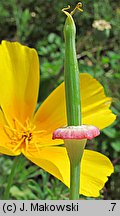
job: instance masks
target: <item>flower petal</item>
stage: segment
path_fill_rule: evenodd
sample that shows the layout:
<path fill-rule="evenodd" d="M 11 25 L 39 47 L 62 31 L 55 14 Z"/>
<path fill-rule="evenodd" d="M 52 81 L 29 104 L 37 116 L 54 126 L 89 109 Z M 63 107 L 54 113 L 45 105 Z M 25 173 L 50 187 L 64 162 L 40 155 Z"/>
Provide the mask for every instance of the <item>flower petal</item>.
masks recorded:
<path fill-rule="evenodd" d="M 81 170 L 82 175 L 81 178 L 81 185 L 83 185 L 83 187 L 81 189 L 81 193 L 85 195 L 86 196 L 93 197 L 97 197 L 100 195 L 99 192 L 104 186 L 104 185 L 107 181 L 109 176 L 114 172 L 114 169 L 112 164 L 108 158 L 102 154 L 94 151 L 89 150 L 85 150 L 84 153 L 82 161 Z"/>
<path fill-rule="evenodd" d="M 82 159 L 81 170 L 81 186 L 80 193 L 86 196 L 92 197 L 96 197 L 99 196 L 99 192 L 103 187 L 105 183 L 108 179 L 107 176 L 110 176 L 113 171 L 113 167 L 109 159 L 105 156 L 99 153 L 92 151 L 88 150 L 84 150 L 84 154 Z M 69 187 L 70 184 L 69 161 L 66 150 L 64 147 L 45 147 L 47 148 L 43 148 L 39 149 L 39 154 L 38 156 L 38 152 L 31 152 L 30 154 L 26 154 L 25 156 L 34 163 L 53 175 L 60 180 Z"/>
<path fill-rule="evenodd" d="M 38 93 L 39 83 L 39 64 L 38 57 L 36 51 L 20 44 L 16 42 L 11 42 L 3 41 L 1 45 L 0 46 L 0 93 L 1 91 L 0 98 L 0 104 L 8 120 L 11 121 L 11 119 L 16 118 L 20 120 L 18 121 L 24 122 L 29 116 L 30 118 L 33 113 L 36 105 Z"/>
<path fill-rule="evenodd" d="M 80 76 L 81 86 L 81 90 L 82 112 L 82 124 L 90 125 L 94 125 L 100 129 L 104 128 L 111 124 L 115 119 L 115 115 L 113 114 L 109 108 L 111 103 L 111 98 L 106 97 L 104 93 L 104 90 L 102 86 L 97 80 L 93 78 L 88 74 L 82 74 Z M 38 129 L 44 129 L 46 130 L 48 134 L 48 138 L 47 142 L 50 144 L 59 144 L 59 141 L 57 140 L 53 142 L 51 138 L 52 138 L 52 134 L 55 129 L 63 126 L 67 125 L 66 117 L 65 104 L 64 83 L 63 83 L 53 91 L 43 103 L 38 110 L 35 115 L 34 122 L 36 125 Z"/>
<path fill-rule="evenodd" d="M 100 129 L 102 129 L 108 126 L 113 123 L 116 118 L 116 117 L 109 108 L 110 108 L 111 102 L 112 102 L 112 98 L 106 97 L 103 86 L 95 79 L 91 76 L 88 74 L 82 74 L 81 81 L 81 87 L 82 105 L 82 110 L 83 120 L 83 124 L 91 124 L 99 128 Z"/>

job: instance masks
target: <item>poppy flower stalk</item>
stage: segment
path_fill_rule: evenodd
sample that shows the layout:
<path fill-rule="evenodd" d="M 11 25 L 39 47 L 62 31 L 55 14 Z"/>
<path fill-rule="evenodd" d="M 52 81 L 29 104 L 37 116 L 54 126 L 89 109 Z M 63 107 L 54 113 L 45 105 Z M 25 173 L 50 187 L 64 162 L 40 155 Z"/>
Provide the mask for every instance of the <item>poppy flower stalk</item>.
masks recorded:
<path fill-rule="evenodd" d="M 62 10 L 67 16 L 64 28 L 65 48 L 65 55 L 64 72 L 65 86 L 66 102 L 67 120 L 68 126 L 74 125 L 75 126 L 81 125 L 82 118 L 81 113 L 81 109 L 80 90 L 80 86 L 79 73 L 78 64 L 77 60 L 75 43 L 76 29 L 74 21 L 72 17 L 72 16 L 76 10 L 81 8 L 81 3 L 78 3 L 74 10 L 70 14 L 65 10 L 70 8 L 70 5 L 69 7 Z M 70 162 L 70 199 L 78 199 L 79 197 L 80 177 L 80 163 L 83 153 L 84 148 L 86 143 L 86 140 L 79 141 L 79 142 L 74 139 L 73 140 L 69 139 L 64 139 L 64 141 L 67 151 Z M 74 157 L 73 155 L 76 155 L 77 152 L 78 157 Z"/>
<path fill-rule="evenodd" d="M 80 126 L 82 121 L 81 110 L 80 84 L 79 75 L 78 63 L 77 60 L 75 43 L 76 29 L 74 21 L 72 17 L 76 10 L 77 9 L 81 11 L 82 3 L 79 2 L 75 8 L 71 13 L 67 13 L 69 12 L 65 11 L 71 7 L 69 5 L 68 8 L 61 9 L 67 16 L 64 28 L 65 48 L 65 55 L 64 70 L 65 86 L 66 104 L 67 122 L 68 126 L 65 130 L 61 128 L 57 130 L 53 133 L 53 139 L 58 139 L 60 138 L 64 140 L 65 147 L 66 147 L 70 163 L 70 199 L 79 199 L 80 177 L 80 169 L 83 153 L 86 143 L 89 138 L 89 134 L 91 133 L 90 128 L 91 127 L 86 125 L 84 129 L 84 125 Z M 99 135 L 99 129 L 96 134 L 94 132 L 92 138 L 98 135 Z M 93 125 L 93 131 L 98 130 Z M 85 135 L 85 130 L 87 130 L 87 132 Z"/>

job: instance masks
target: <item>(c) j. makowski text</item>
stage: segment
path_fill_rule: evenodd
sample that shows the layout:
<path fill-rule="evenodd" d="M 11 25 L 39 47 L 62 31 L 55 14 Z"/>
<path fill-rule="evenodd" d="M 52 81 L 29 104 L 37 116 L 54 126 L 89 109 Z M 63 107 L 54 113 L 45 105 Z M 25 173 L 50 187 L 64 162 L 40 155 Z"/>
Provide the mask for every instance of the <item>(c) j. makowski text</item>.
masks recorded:
<path fill-rule="evenodd" d="M 73 202 L 69 204 L 47 204 L 46 202 L 42 204 L 37 203 L 39 202 L 34 203 L 34 202 L 29 203 L 29 205 L 26 204 L 28 203 L 22 202 L 18 205 L 13 202 L 14 203 L 7 204 L 9 203 L 4 203 L 3 206 L 3 212 L 5 213 L 10 212 L 15 213 L 16 211 L 25 212 L 25 211 L 36 212 L 58 211 L 58 212 L 65 211 L 70 211 L 77 212 L 79 211 L 79 207 L 78 203 L 73 203 Z"/>

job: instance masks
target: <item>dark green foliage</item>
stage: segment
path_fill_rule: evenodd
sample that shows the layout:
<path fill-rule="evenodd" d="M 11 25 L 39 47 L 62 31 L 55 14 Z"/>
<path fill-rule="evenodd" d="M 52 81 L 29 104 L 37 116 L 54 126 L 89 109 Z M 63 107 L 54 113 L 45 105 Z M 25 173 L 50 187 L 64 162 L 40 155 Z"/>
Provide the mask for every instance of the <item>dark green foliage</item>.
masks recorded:
<path fill-rule="evenodd" d="M 21 156 L 18 167 L 17 167 L 14 179 L 14 185 L 11 187 L 10 192 L 10 199 L 20 199 L 27 200 L 34 199 L 32 200 L 41 199 L 46 199 L 50 200 L 50 199 L 54 200 L 64 199 L 68 199 L 68 189 L 58 180 L 54 178 L 44 171 L 31 163 L 26 159 L 22 156 Z M 3 192 L 5 188 L 7 183 L 7 179 L 11 169 L 13 163 L 13 159 L 11 156 L 11 158 L 7 156 L 1 156 L 0 159 L 0 168 L 1 166 L 0 173 L 0 198 L 1 200 L 3 196 Z"/>
<path fill-rule="evenodd" d="M 100 199 L 120 199 L 120 116 L 120 54 L 119 50 L 120 42 L 120 26 L 119 22 L 120 18 L 120 1 L 107 0 L 103 1 L 97 0 L 86 0 L 84 4 L 84 12 L 79 14 L 79 12 L 74 15 L 76 23 L 77 33 L 77 55 L 79 63 L 79 68 L 81 72 L 87 72 L 99 80 L 104 86 L 106 94 L 113 97 L 112 109 L 115 114 L 117 114 L 117 120 L 113 125 L 103 130 L 100 136 L 90 143 L 88 147 L 105 154 L 110 158 L 114 165 L 115 171 L 101 193 Z M 63 81 L 63 67 L 64 51 L 63 28 L 66 16 L 60 10 L 70 4 L 73 8 L 78 1 L 67 1 L 43 0 L 39 1 L 31 0 L 6 0 L 8 1 L 0 0 L 0 39 L 16 40 L 35 48 L 36 48 L 40 57 L 41 69 L 41 84 L 40 88 L 39 101 L 43 101 L 55 87 Z M 11 199 L 67 199 L 68 195 L 68 189 L 61 183 L 22 157 L 20 166 L 15 176 L 14 183 L 10 192 Z M 0 156 L 0 198 L 1 200 L 5 188 L 12 164 L 13 157 Z M 93 20 L 98 20 L 101 19 L 108 21 L 111 25 L 111 29 L 109 30 L 100 31 L 92 27 Z"/>

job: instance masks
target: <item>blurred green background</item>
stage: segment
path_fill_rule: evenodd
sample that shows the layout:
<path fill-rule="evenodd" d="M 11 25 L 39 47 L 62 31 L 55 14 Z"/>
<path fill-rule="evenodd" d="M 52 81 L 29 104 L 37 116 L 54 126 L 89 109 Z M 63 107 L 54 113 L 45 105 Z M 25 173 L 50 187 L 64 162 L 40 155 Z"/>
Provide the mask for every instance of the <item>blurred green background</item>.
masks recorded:
<path fill-rule="evenodd" d="M 112 110 L 117 115 L 117 119 L 114 124 L 102 131 L 100 136 L 93 141 L 89 142 L 89 148 L 100 152 L 108 156 L 114 165 L 115 171 L 101 192 L 99 199 L 120 199 L 120 118 L 120 54 L 119 50 L 120 42 L 120 1 L 106 0 L 83 0 L 84 12 L 82 13 L 77 12 L 74 16 L 76 21 L 77 33 L 76 45 L 77 47 L 77 55 L 79 63 L 79 68 L 81 72 L 87 72 L 100 81 L 104 86 L 106 94 L 113 97 Z M 36 49 L 40 57 L 41 71 L 41 82 L 39 98 L 40 102 L 41 102 L 48 96 L 51 91 L 63 81 L 64 38 L 63 37 L 63 28 L 65 20 L 65 16 L 60 10 L 70 4 L 73 9 L 78 1 L 68 1 L 42 0 L 38 1 L 32 0 L 0 0 L 0 41 L 6 39 L 12 41 L 18 41 Z M 57 180 L 22 157 L 15 175 L 14 184 L 10 191 L 10 199 L 68 199 L 69 191 L 61 182 Z M 10 172 L 13 161 L 13 157 L 11 157 L 0 155 L 0 199 L 2 199 L 2 195 L 6 186 L 8 176 Z M 99 24 L 98 20 L 104 20 L 105 24 Z M 97 26 L 92 24 L 97 20 Z"/>

